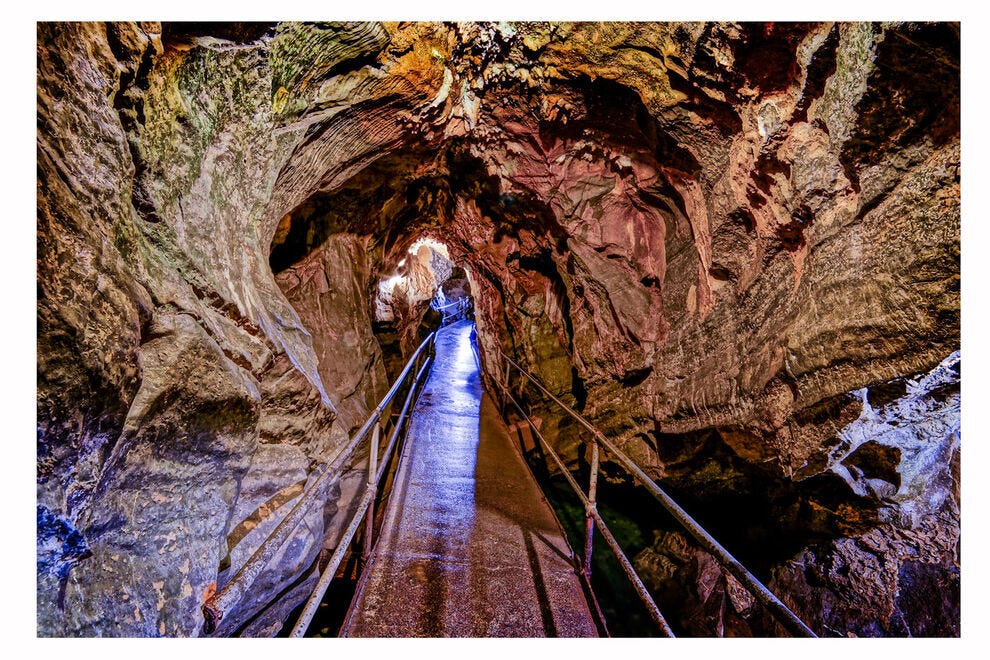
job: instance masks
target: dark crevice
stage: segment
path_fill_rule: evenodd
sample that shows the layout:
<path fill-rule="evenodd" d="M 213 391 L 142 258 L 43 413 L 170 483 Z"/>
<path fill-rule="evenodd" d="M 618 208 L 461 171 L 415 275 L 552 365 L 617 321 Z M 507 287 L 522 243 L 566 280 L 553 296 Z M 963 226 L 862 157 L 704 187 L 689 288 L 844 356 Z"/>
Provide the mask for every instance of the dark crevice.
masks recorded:
<path fill-rule="evenodd" d="M 840 155 L 848 179 L 858 187 L 859 173 L 863 168 L 880 161 L 890 153 L 920 141 L 929 141 L 936 149 L 959 137 L 960 107 L 959 47 L 957 23 L 906 23 L 884 28 L 884 38 L 877 43 L 873 69 L 868 79 L 866 91 L 856 106 L 857 117 L 853 132 Z M 875 204 L 876 200 L 867 200 L 860 217 Z"/>
<path fill-rule="evenodd" d="M 162 23 L 162 37 L 163 43 L 168 44 L 180 42 L 187 42 L 196 37 L 212 37 L 227 40 L 236 43 L 251 43 L 264 37 L 274 35 L 277 22 L 227 22 L 171 21 Z"/>
<path fill-rule="evenodd" d="M 713 122 L 720 135 L 726 137 L 736 134 L 742 129 L 742 120 L 737 112 L 729 103 L 716 100 L 703 93 L 692 80 L 681 78 L 672 71 L 669 80 L 672 89 L 686 95 L 689 100 L 684 105 L 703 118 Z M 672 145 L 666 140 L 661 140 L 661 149 L 657 154 L 664 157 L 672 151 Z M 690 163 L 693 158 L 687 161 L 680 161 L 678 168 L 688 172 L 695 172 Z M 700 171 L 700 167 L 695 162 L 695 167 Z"/>
<path fill-rule="evenodd" d="M 643 368 L 628 370 L 620 377 L 620 381 L 623 387 L 632 388 L 641 384 L 653 373 L 653 366 L 647 366 Z"/>
<path fill-rule="evenodd" d="M 811 104 L 824 94 L 826 84 L 835 72 L 838 60 L 837 55 L 839 43 L 839 25 L 834 25 L 829 32 L 825 40 L 815 53 L 807 68 L 805 84 L 800 100 L 796 106 L 792 118 L 792 123 L 807 121 L 807 112 Z"/>
<path fill-rule="evenodd" d="M 571 367 L 571 384 L 572 382 L 571 392 L 575 400 L 575 408 L 578 413 L 583 412 L 586 406 L 588 394 L 583 381 L 575 367 Z"/>
<path fill-rule="evenodd" d="M 327 79 L 346 73 L 359 70 L 367 66 L 374 68 L 378 66 L 378 62 L 379 56 L 377 52 L 366 52 L 351 58 L 345 59 L 336 63 L 329 69 L 325 75 Z"/>
<path fill-rule="evenodd" d="M 746 76 L 752 86 L 759 88 L 765 95 L 786 89 L 796 83 L 800 69 L 797 57 L 797 47 L 809 32 L 816 27 L 817 23 L 783 22 L 768 22 L 754 23 L 746 22 L 741 24 L 742 30 L 742 39 L 734 44 L 736 68 Z"/>
<path fill-rule="evenodd" d="M 121 42 L 118 32 L 122 27 L 110 22 L 106 29 L 108 44 L 117 60 L 125 65 L 121 71 L 117 89 L 111 102 L 117 113 L 122 127 L 127 134 L 127 143 L 134 169 L 131 197 L 132 203 L 139 216 L 146 221 L 156 223 L 161 221 L 156 205 L 145 184 L 146 166 L 139 146 L 140 136 L 145 120 L 143 93 L 148 89 L 149 83 L 148 78 L 155 60 L 155 54 L 152 46 L 148 45 L 140 55 L 136 68 L 132 68 L 134 53 L 128 53 Z"/>

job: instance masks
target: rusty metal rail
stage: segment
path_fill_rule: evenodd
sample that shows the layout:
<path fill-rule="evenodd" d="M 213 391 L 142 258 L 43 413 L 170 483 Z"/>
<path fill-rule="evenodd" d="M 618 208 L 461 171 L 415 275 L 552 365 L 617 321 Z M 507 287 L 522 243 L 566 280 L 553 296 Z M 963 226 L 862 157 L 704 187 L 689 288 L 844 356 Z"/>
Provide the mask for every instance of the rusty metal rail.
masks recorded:
<path fill-rule="evenodd" d="M 586 535 L 582 570 L 590 585 L 593 534 L 596 526 L 622 566 L 624 571 L 655 622 L 664 634 L 673 637 L 673 632 L 597 510 L 597 484 L 600 448 L 608 451 L 616 461 L 632 474 L 691 535 L 708 552 L 756 598 L 788 632 L 797 637 L 816 637 L 815 633 L 649 477 L 636 463 L 582 416 L 548 390 L 541 382 L 497 348 L 505 361 L 504 381 L 496 383 L 533 430 L 586 508 Z M 513 368 L 524 378 L 534 385 L 591 433 L 591 470 L 588 493 L 584 492 L 556 453 L 511 393 L 510 375 Z"/>
<path fill-rule="evenodd" d="M 368 476 L 366 489 L 352 520 L 320 578 L 317 586 L 293 631 L 293 636 L 302 636 L 328 585 L 351 543 L 366 510 L 373 521 L 373 503 L 377 487 L 406 416 L 415 391 L 432 358 L 423 352 L 434 343 L 436 333 L 431 333 L 419 346 L 385 396 L 346 446 L 332 459 L 317 470 L 316 477 L 294 506 L 253 554 L 240 568 L 231 580 L 204 603 L 203 607 L 205 635 L 214 632 L 224 615 L 242 599 L 256 579 L 282 547 L 305 516 L 320 499 L 320 493 L 337 478 L 363 440 L 371 433 Z M 394 398 L 416 366 L 420 366 L 411 384 L 401 413 L 393 428 L 392 434 L 379 468 L 379 443 L 384 413 L 391 405 Z M 365 541 L 367 548 L 371 542 L 371 526 L 369 523 Z M 308 617 L 302 626 L 303 618 L 308 612 Z"/>

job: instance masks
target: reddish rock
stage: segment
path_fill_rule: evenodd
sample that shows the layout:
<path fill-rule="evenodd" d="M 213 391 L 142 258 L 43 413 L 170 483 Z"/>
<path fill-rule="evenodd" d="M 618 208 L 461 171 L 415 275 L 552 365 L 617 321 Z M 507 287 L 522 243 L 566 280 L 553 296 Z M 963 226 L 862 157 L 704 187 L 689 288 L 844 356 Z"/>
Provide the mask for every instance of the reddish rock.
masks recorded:
<path fill-rule="evenodd" d="M 387 385 L 386 375 L 419 338 L 440 270 L 409 266 L 412 285 L 392 301 L 393 327 L 376 326 L 379 289 L 418 237 L 442 241 L 470 284 L 487 383 L 500 379 L 499 349 L 511 355 L 618 441 L 655 476 L 707 508 L 757 497 L 802 546 L 773 560 L 775 578 L 821 629 L 865 635 L 956 634 L 957 557 L 950 557 L 959 529 L 951 467 L 958 458 L 958 379 L 911 394 L 898 392 L 906 377 L 926 381 L 959 347 L 959 26 L 945 23 L 368 23 L 332 24 L 41 23 L 38 27 L 38 618 L 40 635 L 197 635 L 201 628 L 200 603 L 219 580 L 229 534 L 269 497 L 336 452 Z M 309 530 L 239 616 L 250 631 L 270 633 L 298 594 L 276 593 L 310 573 L 319 533 Z M 707 621 L 727 635 L 771 630 L 744 607 L 735 587 L 704 567 L 678 574 Z M 579 463 L 580 441 L 559 410 L 533 399 L 533 410 L 572 466 Z M 889 581 L 880 586 L 829 569 L 832 560 L 874 572 Z M 349 495 L 344 488 L 319 502 L 334 527 Z M 894 421 L 918 432 L 889 442 Z"/>

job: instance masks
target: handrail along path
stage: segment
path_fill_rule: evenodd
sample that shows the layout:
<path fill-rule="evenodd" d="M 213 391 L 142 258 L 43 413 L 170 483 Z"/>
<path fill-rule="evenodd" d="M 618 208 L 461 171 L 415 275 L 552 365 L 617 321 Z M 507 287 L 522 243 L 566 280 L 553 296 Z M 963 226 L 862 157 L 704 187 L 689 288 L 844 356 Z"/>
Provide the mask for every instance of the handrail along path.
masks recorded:
<path fill-rule="evenodd" d="M 597 510 L 596 495 L 600 448 L 607 450 L 687 531 L 708 552 L 754 596 L 789 633 L 796 637 L 817 637 L 815 633 L 662 489 L 643 471 L 641 467 L 581 415 L 548 390 L 540 381 L 504 353 L 499 345 L 495 348 L 505 361 L 504 381 L 493 380 L 503 392 L 506 401 L 511 402 L 531 428 L 586 508 L 586 537 L 583 572 L 590 583 L 593 532 L 596 525 L 655 622 L 665 635 L 674 636 L 672 631 L 647 590 L 624 554 Z M 583 491 L 559 457 L 511 393 L 510 376 L 512 368 L 591 433 L 591 473 L 588 494 Z"/>
<path fill-rule="evenodd" d="M 504 402 L 511 403 L 530 427 L 584 506 L 586 518 L 585 548 L 580 573 L 590 589 L 593 538 L 596 527 L 617 560 L 657 626 L 664 635 L 673 637 L 674 633 L 597 509 L 597 484 L 601 451 L 605 450 L 660 502 L 668 512 L 794 636 L 815 638 L 816 634 L 666 493 L 628 456 L 586 419 L 552 393 L 536 378 L 496 347 L 505 362 L 504 380 L 492 379 L 502 391 Z M 317 470 L 316 477 L 294 506 L 227 584 L 207 600 L 203 606 L 205 634 L 215 631 L 224 614 L 238 603 L 308 512 L 320 500 L 319 495 L 341 472 L 363 440 L 370 435 L 367 477 L 364 492 L 345 531 L 290 633 L 294 638 L 304 635 L 340 564 L 349 550 L 363 519 L 365 528 L 362 557 L 367 560 L 372 548 L 374 528 L 374 505 L 378 489 L 419 385 L 431 365 L 431 351 L 437 333 L 431 333 L 419 346 L 385 396 L 347 445 L 333 458 Z M 510 377 L 513 369 L 590 432 L 591 469 L 587 493 L 581 488 L 562 460 L 536 426 L 512 392 Z M 397 394 L 413 373 L 408 392 L 382 456 L 378 444 L 385 429 L 382 419 Z M 466 315 L 470 303 L 457 302 L 457 315 Z M 522 380 L 518 388 L 520 395 L 524 386 Z"/>
<path fill-rule="evenodd" d="M 365 512 L 369 513 L 365 541 L 365 555 L 370 546 L 373 518 L 373 505 L 377 487 L 408 411 L 417 386 L 430 365 L 432 346 L 437 333 L 432 333 L 423 340 L 389 390 L 347 445 L 333 458 L 317 469 L 317 476 L 298 501 L 266 539 L 240 568 L 231 580 L 207 600 L 202 607 L 204 618 L 204 634 L 214 633 L 225 613 L 240 602 L 260 574 L 285 543 L 312 507 L 320 500 L 319 495 L 334 479 L 338 478 L 360 444 L 371 433 L 368 478 L 365 492 L 343 537 L 340 541 L 292 632 L 292 636 L 298 637 L 303 635 L 338 566 L 355 535 Z M 401 388 L 415 372 L 400 416 L 396 421 L 380 468 L 378 467 L 379 439 L 383 429 L 382 418 Z"/>

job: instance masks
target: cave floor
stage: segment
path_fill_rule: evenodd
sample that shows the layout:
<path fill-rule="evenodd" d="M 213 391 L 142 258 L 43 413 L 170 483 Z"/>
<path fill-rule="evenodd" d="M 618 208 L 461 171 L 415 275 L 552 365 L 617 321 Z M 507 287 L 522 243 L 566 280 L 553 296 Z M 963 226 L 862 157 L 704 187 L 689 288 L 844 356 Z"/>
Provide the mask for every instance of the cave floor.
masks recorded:
<path fill-rule="evenodd" d="M 436 361 L 415 408 L 392 495 L 387 503 L 381 534 L 340 634 L 352 637 L 564 637 L 597 636 L 597 630 L 576 571 L 573 553 L 555 516 L 512 441 L 491 399 L 483 391 L 471 339 L 472 322 L 462 321 L 441 329 L 436 340 Z"/>

